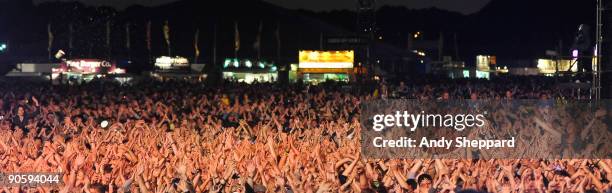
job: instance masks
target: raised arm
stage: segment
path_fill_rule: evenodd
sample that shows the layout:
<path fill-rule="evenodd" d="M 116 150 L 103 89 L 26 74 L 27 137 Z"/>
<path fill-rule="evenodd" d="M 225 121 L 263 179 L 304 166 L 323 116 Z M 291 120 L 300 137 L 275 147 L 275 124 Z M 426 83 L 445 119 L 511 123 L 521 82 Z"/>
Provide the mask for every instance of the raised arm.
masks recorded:
<path fill-rule="evenodd" d="M 76 180 L 77 176 L 77 172 L 78 172 L 85 161 L 85 157 L 82 155 L 77 155 L 77 156 L 74 162 L 73 161 L 73 166 L 70 172 L 68 179 L 68 181 L 65 186 L 60 192 L 61 193 L 66 193 L 71 192 L 75 185 Z"/>
<path fill-rule="evenodd" d="M 418 160 L 416 160 L 416 162 L 411 168 L 408 173 L 408 179 L 415 179 L 418 174 L 419 169 L 420 170 L 423 163 L 424 162 L 420 159 Z"/>
<path fill-rule="evenodd" d="M 355 167 L 356 165 L 359 161 L 360 155 L 361 155 L 359 151 L 357 154 L 357 158 L 354 160 L 353 161 L 345 170 L 342 175 L 346 176 L 350 175 L 350 174 Z"/>

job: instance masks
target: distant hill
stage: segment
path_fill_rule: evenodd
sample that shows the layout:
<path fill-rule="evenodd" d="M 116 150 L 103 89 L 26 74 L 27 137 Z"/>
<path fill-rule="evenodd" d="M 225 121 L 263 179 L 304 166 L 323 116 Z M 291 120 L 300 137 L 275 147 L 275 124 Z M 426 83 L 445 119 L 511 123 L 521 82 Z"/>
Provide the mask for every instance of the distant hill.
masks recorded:
<path fill-rule="evenodd" d="M 14 60 L 46 61 L 47 57 L 48 38 L 47 25 L 51 24 L 52 31 L 54 38 L 52 50 L 65 49 L 74 57 L 90 57 L 105 58 L 112 55 L 114 59 L 128 59 L 146 61 L 149 56 L 168 55 L 162 28 L 165 21 L 169 21 L 172 49 L 172 55 L 178 55 L 190 58 L 194 57 L 194 38 L 196 30 L 200 29 L 199 44 L 201 53 L 200 62 L 211 63 L 215 36 L 218 57 L 217 62 L 222 61 L 224 57 L 234 57 L 234 25 L 238 25 L 240 36 L 241 47 L 238 53 L 239 57 L 255 58 L 256 52 L 253 45 L 257 36 L 260 23 L 263 24 L 261 54 L 264 59 L 277 60 L 276 32 L 278 28 L 282 48 L 281 55 L 283 62 L 295 62 L 298 48 L 311 49 L 319 48 L 320 33 L 340 35 L 351 32 L 341 28 L 302 14 L 298 11 L 285 9 L 262 1 L 225 0 L 212 3 L 196 0 L 184 0 L 155 7 L 132 6 L 120 12 L 107 7 L 90 7 L 74 2 L 47 2 L 35 6 L 29 3 L 5 3 L 0 10 L 4 11 L 0 20 L 0 36 L 11 40 L 15 46 L 11 53 Z M 151 22 L 151 54 L 147 49 L 146 36 L 147 22 Z M 111 48 L 107 47 L 107 22 L 110 18 Z M 126 48 L 126 25 L 130 26 L 130 50 Z M 69 48 L 71 24 L 73 26 L 72 37 L 73 50 Z"/>
<path fill-rule="evenodd" d="M 572 1 L 542 0 L 535 1 L 529 0 L 493 0 L 478 12 L 468 15 L 434 8 L 414 10 L 403 7 L 387 6 L 380 7 L 377 13 L 377 22 L 381 33 L 387 41 L 399 47 L 405 46 L 409 34 L 418 31 L 423 31 L 426 39 L 438 39 L 440 31 L 444 34 L 447 44 L 454 44 L 450 41 L 456 32 L 458 39 L 458 45 L 461 57 L 469 62 L 476 54 L 492 54 L 509 59 L 517 58 L 525 59 L 542 56 L 547 49 L 556 49 L 561 39 L 566 54 L 573 41 L 578 25 L 583 24 L 594 26 L 596 0 Z M 356 29 L 356 13 L 352 11 L 333 11 L 319 13 L 305 12 L 309 15 L 348 29 Z M 446 55 L 453 55 L 453 49 L 445 49 Z M 447 48 L 454 47 L 454 45 L 446 45 Z"/>
<path fill-rule="evenodd" d="M 596 0 L 567 1 L 547 0 L 532 1 L 528 0 L 493 0 L 480 11 L 467 17 L 466 28 L 460 29 L 462 40 L 467 47 L 465 53 L 473 55 L 478 52 L 486 52 L 509 58 L 513 57 L 522 58 L 527 58 L 544 55 L 545 49 L 554 49 L 558 47 L 559 41 L 563 42 L 564 52 L 567 54 L 575 36 L 578 26 L 584 23 L 594 27 Z"/>
<path fill-rule="evenodd" d="M 166 54 L 167 50 L 163 37 L 162 23 L 169 20 L 174 54 L 190 57 L 194 55 L 193 40 L 196 29 L 200 29 L 200 48 L 202 52 L 200 61 L 211 62 L 215 30 L 218 56 L 233 56 L 234 22 L 238 23 L 241 43 L 240 56 L 252 57 L 256 54 L 252 45 L 255 40 L 259 23 L 263 22 L 262 53 L 263 58 L 276 59 L 276 41 L 275 32 L 279 25 L 282 44 L 282 57 L 285 62 L 294 62 L 298 48 L 315 49 L 319 47 L 320 35 L 353 35 L 357 24 L 356 13 L 351 10 L 323 12 L 287 9 L 259 0 L 228 0 L 212 2 L 197 0 L 184 0 L 155 7 L 132 6 L 122 11 L 105 8 L 88 7 L 79 3 L 53 2 L 34 6 L 30 0 L 0 2 L 0 35 L 0 39 L 12 39 L 12 57 L 23 59 L 47 60 L 47 24 L 51 23 L 55 38 L 53 49 L 67 49 L 69 40 L 69 24 L 73 24 L 73 49 L 70 53 L 74 56 L 105 57 L 109 55 L 106 45 L 106 19 L 111 18 L 111 55 L 121 58 L 131 58 L 135 60 L 147 60 L 149 54 L 146 48 L 146 23 L 152 21 L 152 56 Z M 385 36 L 384 41 L 398 49 L 404 49 L 410 33 L 422 30 L 426 39 L 437 39 L 441 32 L 448 41 L 456 34 L 461 57 L 471 63 L 475 54 L 493 54 L 503 58 L 530 58 L 542 55 L 546 49 L 554 49 L 562 39 L 564 48 L 568 51 L 578 24 L 582 23 L 593 24 L 595 19 L 595 0 L 566 1 L 548 0 L 493 0 L 479 12 L 469 15 L 432 8 L 416 10 L 403 7 L 385 6 L 378 8 L 377 19 L 380 35 Z M 130 26 L 131 50 L 126 49 L 125 26 L 128 22 Z M 453 49 L 445 49 L 448 55 L 453 55 Z"/>

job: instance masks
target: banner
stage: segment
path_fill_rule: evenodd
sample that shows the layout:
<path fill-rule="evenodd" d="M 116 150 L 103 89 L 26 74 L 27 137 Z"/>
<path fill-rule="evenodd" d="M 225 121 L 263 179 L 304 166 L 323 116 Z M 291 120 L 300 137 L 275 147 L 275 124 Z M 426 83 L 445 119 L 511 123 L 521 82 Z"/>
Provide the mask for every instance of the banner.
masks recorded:
<path fill-rule="evenodd" d="M 277 28 L 275 32 L 277 47 L 277 61 L 278 59 L 280 63 L 280 56 L 281 50 L 280 52 L 281 47 L 280 30 L 280 21 L 277 25 Z"/>
<path fill-rule="evenodd" d="M 111 43 L 111 21 L 107 21 L 106 26 L 106 44 L 110 49 Z"/>
<path fill-rule="evenodd" d="M 167 45 L 168 55 L 171 55 L 171 46 L 170 33 L 170 29 L 169 22 L 167 19 L 164 23 L 163 30 L 165 40 Z"/>
<path fill-rule="evenodd" d="M 197 58 L 198 59 L 200 55 L 199 42 L 199 37 L 200 29 L 198 28 L 195 33 L 194 37 L 194 41 L 195 57 L 194 62 L 197 62 Z"/>
<path fill-rule="evenodd" d="M 235 51 L 239 51 L 240 49 L 240 36 L 238 27 L 238 23 L 236 21 L 235 23 L 235 40 L 234 45 Z"/>
<path fill-rule="evenodd" d="M 263 28 L 263 23 L 264 22 L 260 21 L 258 29 L 258 35 L 257 33 L 256 39 L 253 45 L 254 49 L 258 51 L 259 54 L 261 47 L 261 39 Z"/>
<path fill-rule="evenodd" d="M 165 40 L 168 46 L 169 48 L 171 43 L 170 36 L 170 29 L 168 20 L 167 19 L 164 23 L 163 30 Z"/>
<path fill-rule="evenodd" d="M 277 26 L 277 28 L 275 32 L 276 42 L 277 40 L 277 45 L 280 49 L 281 42 L 280 37 L 280 22 Z"/>
<path fill-rule="evenodd" d="M 130 29 L 130 23 L 128 23 L 130 22 L 126 23 L 125 27 L 126 33 L 126 48 L 129 49 L 131 48 L 131 44 Z"/>
<path fill-rule="evenodd" d="M 48 33 L 48 46 L 47 50 L 49 53 L 50 54 L 54 40 L 54 35 L 52 31 L 52 25 L 50 22 L 47 27 Z"/>
<path fill-rule="evenodd" d="M 73 25 L 71 22 L 69 25 L 69 50 L 72 50 L 73 46 L 73 34 L 74 34 L 73 32 L 74 28 L 73 30 Z"/>
<path fill-rule="evenodd" d="M 299 68 L 328 68 L 343 69 L 341 68 L 349 69 L 353 68 L 354 61 L 355 57 L 353 50 L 324 51 L 304 50 L 299 50 Z"/>
<path fill-rule="evenodd" d="M 146 25 L 146 42 L 147 50 L 150 51 L 151 51 L 151 21 L 148 21 Z"/>

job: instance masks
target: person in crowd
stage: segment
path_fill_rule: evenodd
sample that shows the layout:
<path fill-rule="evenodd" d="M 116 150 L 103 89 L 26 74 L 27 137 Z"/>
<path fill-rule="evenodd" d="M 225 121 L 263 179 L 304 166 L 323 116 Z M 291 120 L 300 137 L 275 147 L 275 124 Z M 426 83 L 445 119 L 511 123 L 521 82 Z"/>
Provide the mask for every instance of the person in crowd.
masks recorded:
<path fill-rule="evenodd" d="M 501 192 L 505 193 L 546 192 L 610 192 L 612 188 L 612 159 L 562 159 L 550 160 L 520 159 L 508 160 L 486 159 L 416 159 L 368 159 L 361 155 L 360 142 L 360 104 L 375 99 L 373 90 L 334 84 L 280 87 L 270 83 L 246 84 L 229 81 L 218 87 L 175 81 L 160 82 L 146 80 L 128 85 L 123 85 L 94 81 L 90 83 L 69 86 L 32 83 L 17 87 L 12 84 L 1 84 L 0 102 L 4 119 L 0 119 L 0 169 L 3 173 L 20 172 L 60 172 L 62 185 L 27 187 L 0 186 L 0 192 L 10 193 L 29 192 L 92 193 L 103 192 L 124 193 L 185 192 L 262 193 L 285 192 L 290 193 L 365 192 L 423 193 L 440 192 Z M 494 100 L 529 99 L 567 97 L 566 93 L 541 84 L 532 85 L 522 80 L 504 80 L 493 82 L 477 80 L 451 80 L 408 84 L 400 83 L 397 91 L 405 98 L 416 100 L 436 99 L 445 100 Z M 392 85 L 380 86 L 377 95 L 384 97 L 397 88 Z M 608 112 L 599 112 L 597 116 L 610 116 Z M 595 121 L 589 125 L 607 124 Z M 611 136 L 599 136 L 603 141 Z"/>

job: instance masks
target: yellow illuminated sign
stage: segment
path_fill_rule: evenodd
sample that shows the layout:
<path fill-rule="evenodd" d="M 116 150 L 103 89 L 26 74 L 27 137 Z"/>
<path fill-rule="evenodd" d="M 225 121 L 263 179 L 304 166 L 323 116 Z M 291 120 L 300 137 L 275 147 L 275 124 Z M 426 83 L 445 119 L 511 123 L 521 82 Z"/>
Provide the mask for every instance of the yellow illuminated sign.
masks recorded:
<path fill-rule="evenodd" d="M 557 72 L 557 70 L 560 72 L 565 72 L 569 70 L 569 69 L 571 65 L 571 72 L 577 72 L 578 70 L 576 60 L 558 60 L 542 59 L 538 59 L 537 62 L 537 67 L 541 73 L 549 74 Z"/>
<path fill-rule="evenodd" d="M 490 69 L 490 65 L 492 64 L 496 64 L 496 57 L 494 56 L 483 55 L 479 55 L 478 54 L 476 64 L 477 66 L 477 70 L 484 71 L 489 71 Z"/>
<path fill-rule="evenodd" d="M 340 51 L 321 51 L 303 50 L 299 52 L 299 68 L 353 68 L 354 58 L 354 51 L 350 50 Z"/>

